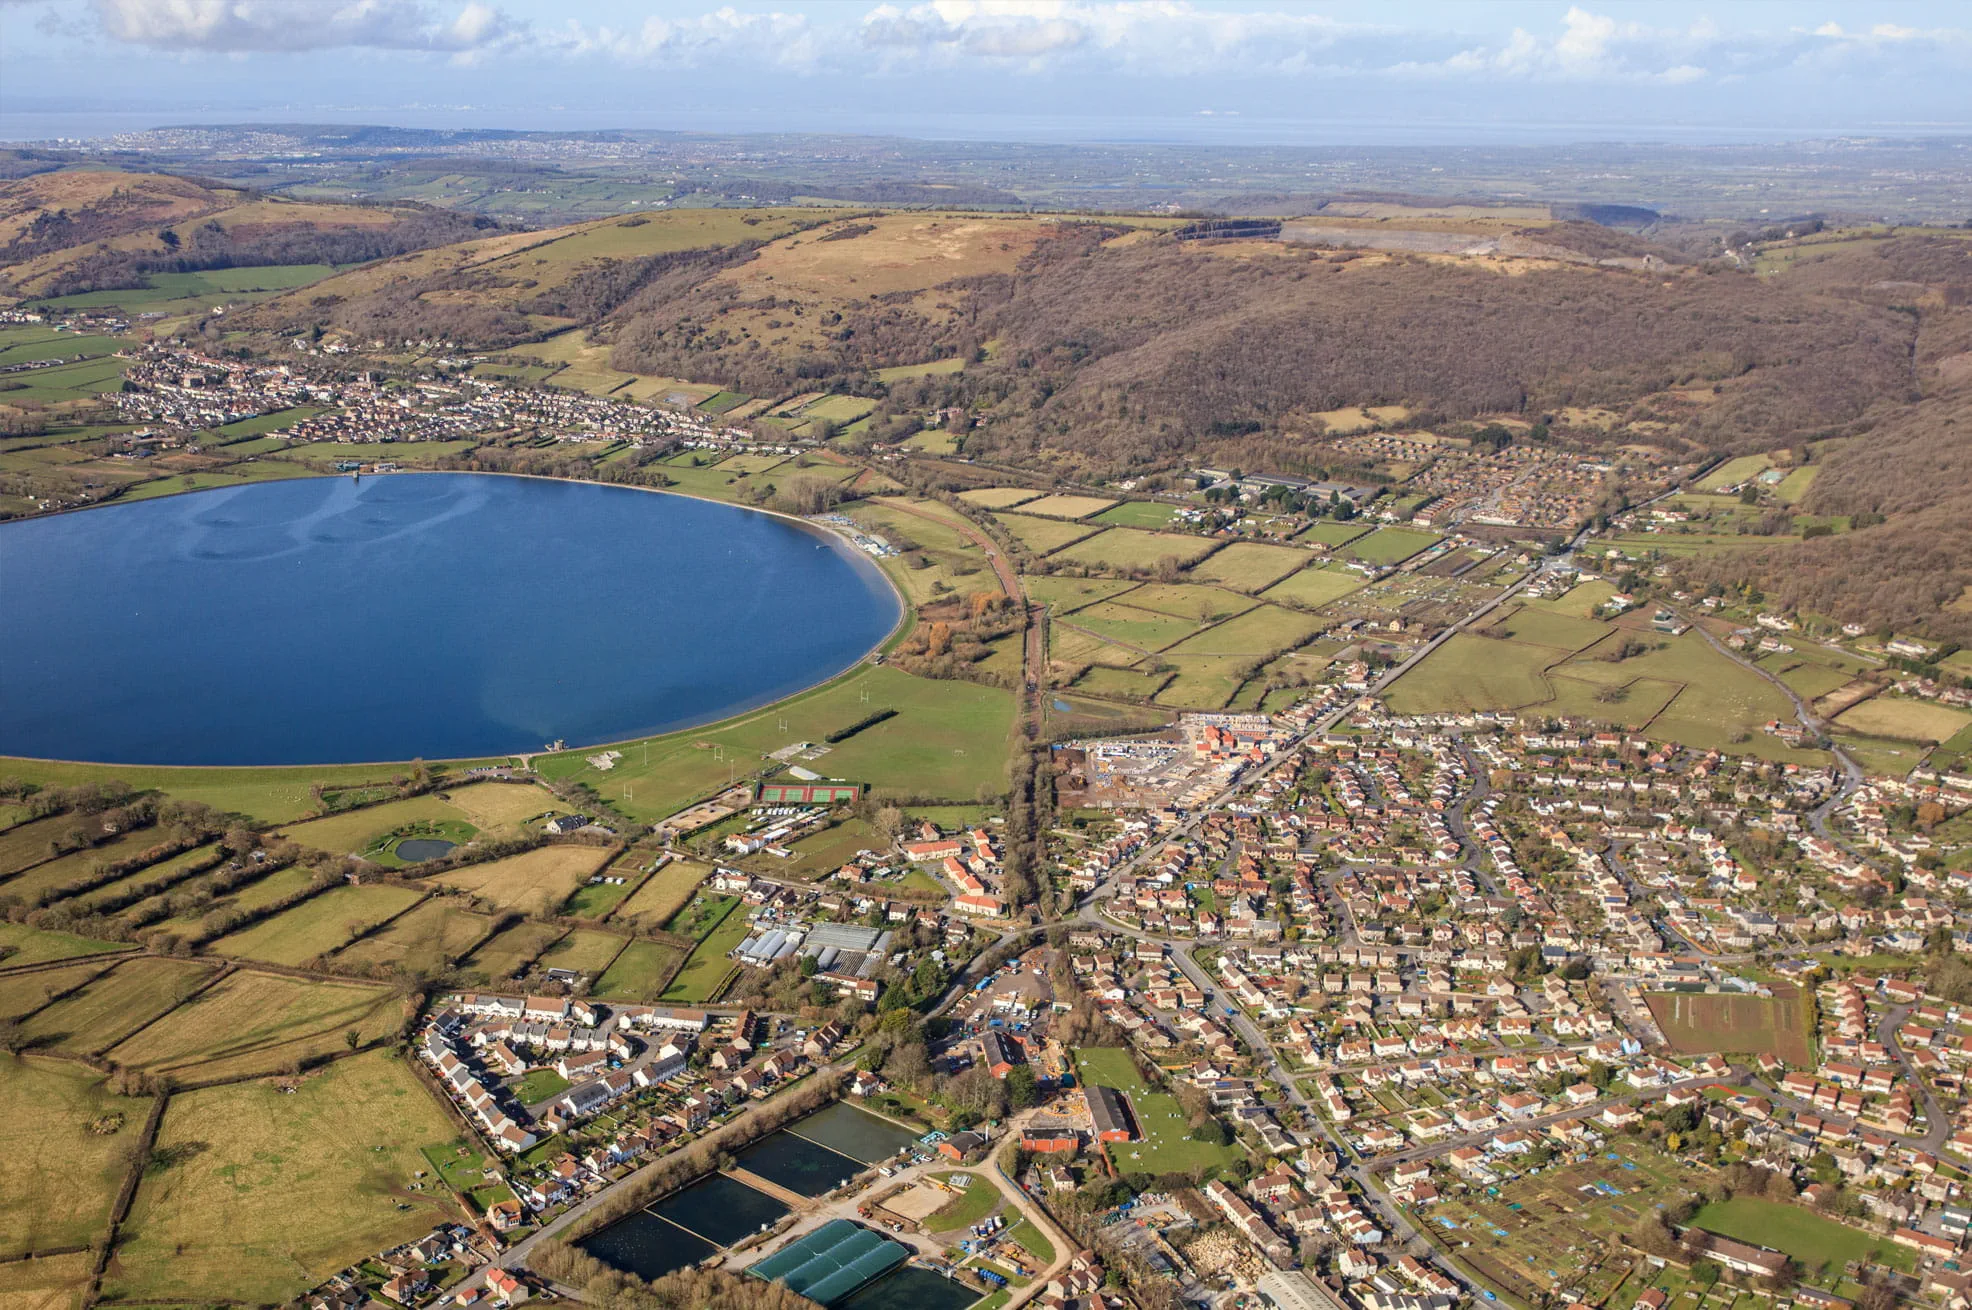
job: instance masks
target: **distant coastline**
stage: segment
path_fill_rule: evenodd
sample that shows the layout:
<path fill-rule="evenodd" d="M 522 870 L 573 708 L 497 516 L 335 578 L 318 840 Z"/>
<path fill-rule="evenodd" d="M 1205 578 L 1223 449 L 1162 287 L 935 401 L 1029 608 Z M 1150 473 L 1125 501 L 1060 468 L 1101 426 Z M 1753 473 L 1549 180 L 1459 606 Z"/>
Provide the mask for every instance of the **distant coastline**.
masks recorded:
<path fill-rule="evenodd" d="M 1088 145 L 1157 144 L 1196 148 L 1283 147 L 1406 148 L 1473 145 L 1551 147 L 1582 143 L 1688 146 L 1763 145 L 1843 137 L 1934 138 L 1972 135 L 1972 121 L 1925 123 L 1878 122 L 1772 126 L 1736 121 L 1702 123 L 1540 120 L 1279 118 L 1203 112 L 1159 116 L 970 114 L 818 109 L 804 112 L 801 127 L 789 127 L 784 113 L 770 110 L 546 110 L 538 108 L 273 106 L 199 109 L 113 110 L 47 110 L 0 108 L 0 141 L 11 143 L 95 140 L 165 127 L 267 124 L 368 125 L 444 130 L 474 128 L 553 133 L 604 130 L 798 136 L 829 133 L 937 141 Z"/>

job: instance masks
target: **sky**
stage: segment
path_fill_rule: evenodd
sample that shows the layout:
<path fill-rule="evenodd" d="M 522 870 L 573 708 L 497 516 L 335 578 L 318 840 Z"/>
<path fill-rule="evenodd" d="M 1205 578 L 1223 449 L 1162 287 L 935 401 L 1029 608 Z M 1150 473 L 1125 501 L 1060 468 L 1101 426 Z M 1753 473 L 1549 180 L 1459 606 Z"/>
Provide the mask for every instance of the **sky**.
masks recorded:
<path fill-rule="evenodd" d="M 1518 135 L 1599 139 L 1728 141 L 1826 136 L 1972 134 L 1972 5 L 1960 0 L 1470 1 L 1120 0 L 559 0 L 0 0 L 0 135 L 16 138 L 196 121 L 355 121 L 444 126 L 892 131 L 909 136 L 1071 140 L 1461 141 Z"/>

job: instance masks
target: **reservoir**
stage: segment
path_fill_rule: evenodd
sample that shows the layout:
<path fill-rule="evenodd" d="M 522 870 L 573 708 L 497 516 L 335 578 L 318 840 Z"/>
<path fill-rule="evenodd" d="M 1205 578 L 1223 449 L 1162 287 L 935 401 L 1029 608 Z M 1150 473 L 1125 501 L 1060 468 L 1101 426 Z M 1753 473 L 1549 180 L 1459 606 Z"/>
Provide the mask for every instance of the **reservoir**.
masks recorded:
<path fill-rule="evenodd" d="M 741 1151 L 736 1158 L 738 1167 L 804 1197 L 820 1197 L 870 1166 L 890 1158 L 917 1139 L 915 1132 L 846 1102 L 839 1100 L 767 1136 Z"/>
<path fill-rule="evenodd" d="M 917 1133 L 845 1101 L 837 1101 L 790 1125 L 785 1131 L 849 1157 L 865 1165 L 876 1164 L 893 1156 L 917 1140 Z"/>
<path fill-rule="evenodd" d="M 781 1219 L 789 1209 L 778 1200 L 721 1174 L 710 1174 L 655 1205 L 617 1221 L 580 1244 L 586 1253 L 612 1266 L 648 1279 L 655 1279 L 695 1263 Z"/>
<path fill-rule="evenodd" d="M 710 722 L 787 696 L 852 666 L 888 634 L 901 614 L 898 598 L 873 564 L 836 537 L 797 521 L 707 501 L 618 487 L 474 474 L 400 474 L 265 482 L 1 525 L 0 754 L 138 764 L 231 765 L 394 761 L 485 756 L 612 741 Z"/>
<path fill-rule="evenodd" d="M 961 1310 L 982 1299 L 983 1294 L 963 1284 L 919 1266 L 907 1266 L 898 1269 L 839 1303 L 835 1310 Z"/>

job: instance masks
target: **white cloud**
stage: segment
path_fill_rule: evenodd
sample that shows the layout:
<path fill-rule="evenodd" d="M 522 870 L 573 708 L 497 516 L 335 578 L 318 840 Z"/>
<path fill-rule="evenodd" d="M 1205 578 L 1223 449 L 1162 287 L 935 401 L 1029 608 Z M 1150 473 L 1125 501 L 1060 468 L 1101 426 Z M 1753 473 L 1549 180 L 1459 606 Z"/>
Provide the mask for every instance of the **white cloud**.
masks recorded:
<path fill-rule="evenodd" d="M 883 2 L 864 13 L 860 33 L 864 46 L 891 56 L 950 60 L 969 57 L 1047 67 L 1068 56 L 1107 67 L 1170 75 L 1276 71 L 1308 63 L 1350 34 L 1379 35 L 1384 29 L 1346 24 L 1310 11 L 1204 9 L 1186 0 L 928 0 L 905 7 Z"/>
<path fill-rule="evenodd" d="M 364 48 L 466 54 L 499 44 L 516 34 L 515 24 L 498 10 L 476 0 L 463 5 L 449 19 L 422 0 L 94 0 L 94 12 L 105 34 L 116 41 L 169 51 L 235 53 Z"/>
<path fill-rule="evenodd" d="M 844 79 L 948 73 L 955 78 L 1016 74 L 1095 79 L 1333 82 L 1510 81 L 1596 86 L 1677 87 L 1787 75 L 1804 79 L 1851 73 L 1916 76 L 1972 60 L 1972 32 L 1885 22 L 1762 30 L 1747 27 L 1733 6 L 1684 26 L 1661 27 L 1592 8 L 1599 0 L 1579 0 L 1546 26 L 1466 31 L 1407 26 L 1397 4 L 1388 23 L 1344 22 L 1295 0 L 863 0 L 783 12 L 771 6 L 787 0 L 739 0 L 700 10 L 681 0 L 623 0 L 612 22 L 595 21 L 587 5 L 559 0 L 90 0 L 70 12 L 116 42 L 162 51 L 244 53 L 364 48 L 445 53 L 461 64 L 506 53 L 637 67 L 763 69 Z M 1476 6 L 1452 11 L 1455 21 L 1482 25 L 1490 11 Z M 532 29 L 511 14 L 531 15 Z"/>
<path fill-rule="evenodd" d="M 1571 6 L 1563 15 L 1561 32 L 1544 37 L 1519 28 L 1497 46 L 1472 47 L 1436 64 L 1413 61 L 1390 71 L 1427 76 L 1492 74 L 1531 80 L 1687 84 L 1707 78 L 1710 70 L 1697 59 L 1722 52 L 1731 44 L 1710 19 L 1702 19 L 1685 29 L 1660 29 Z"/>
<path fill-rule="evenodd" d="M 749 12 L 726 7 L 703 14 L 675 19 L 649 17 L 633 28 L 588 27 L 574 19 L 550 43 L 572 56 L 601 55 L 636 64 L 668 64 L 691 63 L 719 57 L 736 57 L 800 68 L 815 65 L 826 45 L 804 15 L 780 12 Z"/>

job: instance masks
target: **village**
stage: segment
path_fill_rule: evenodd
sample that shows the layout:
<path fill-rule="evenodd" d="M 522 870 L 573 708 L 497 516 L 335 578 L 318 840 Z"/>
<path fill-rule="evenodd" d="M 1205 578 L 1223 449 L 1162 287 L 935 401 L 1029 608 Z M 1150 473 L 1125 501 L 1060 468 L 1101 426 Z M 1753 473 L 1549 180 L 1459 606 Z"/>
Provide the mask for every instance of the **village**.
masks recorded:
<path fill-rule="evenodd" d="M 419 991 L 401 1055 L 461 1143 L 418 1175 L 419 1199 L 451 1207 L 427 1237 L 381 1249 L 308 1293 L 310 1308 L 579 1300 L 585 1276 L 721 1270 L 781 1283 L 833 1310 L 872 1310 L 888 1286 L 938 1308 L 1435 1310 L 1502 1301 L 1517 1310 L 1972 1308 L 1972 1106 L 1963 1075 L 1972 1058 L 1972 835 L 1966 656 L 1939 643 L 1781 612 L 1752 593 L 1679 586 L 1667 549 L 1749 533 L 1799 471 L 1765 458 L 1702 469 L 1651 456 L 1380 430 L 1332 442 L 1378 481 L 1192 469 L 1193 491 L 1149 501 L 990 486 L 833 512 L 834 493 L 801 508 L 893 574 L 937 569 L 928 604 L 1012 553 L 1056 662 L 1015 664 L 1068 729 L 1035 736 L 1037 834 L 986 784 L 977 803 L 915 804 L 894 778 L 880 800 L 842 744 L 896 712 L 860 700 L 807 738 L 781 721 L 770 749 L 713 752 L 675 803 L 631 819 L 632 745 L 544 750 L 470 776 L 534 796 L 512 838 L 566 868 L 570 885 L 522 913 L 493 870 L 522 855 L 418 869 L 406 846 L 461 820 L 448 811 L 362 828 L 348 882 L 486 929 L 477 949 L 553 923 L 494 983 Z M 294 360 L 252 361 L 181 347 L 131 347 L 103 462 L 200 485 L 274 459 L 353 476 L 568 454 L 582 474 L 646 468 L 694 493 L 763 501 L 759 474 L 809 468 L 863 486 L 912 458 L 893 449 L 866 467 L 810 439 L 769 437 L 702 410 L 456 375 L 385 377 L 298 342 Z M 243 957 L 282 967 L 359 954 L 376 926 L 313 925 L 329 951 Z M 1285 645 L 1186 647 L 1248 616 L 1297 634 Z M 38 511 L 122 494 L 113 480 L 31 499 Z M 917 539 L 927 516 L 958 533 L 937 564 Z M 1137 564 L 1137 544 L 1203 552 Z"/>

